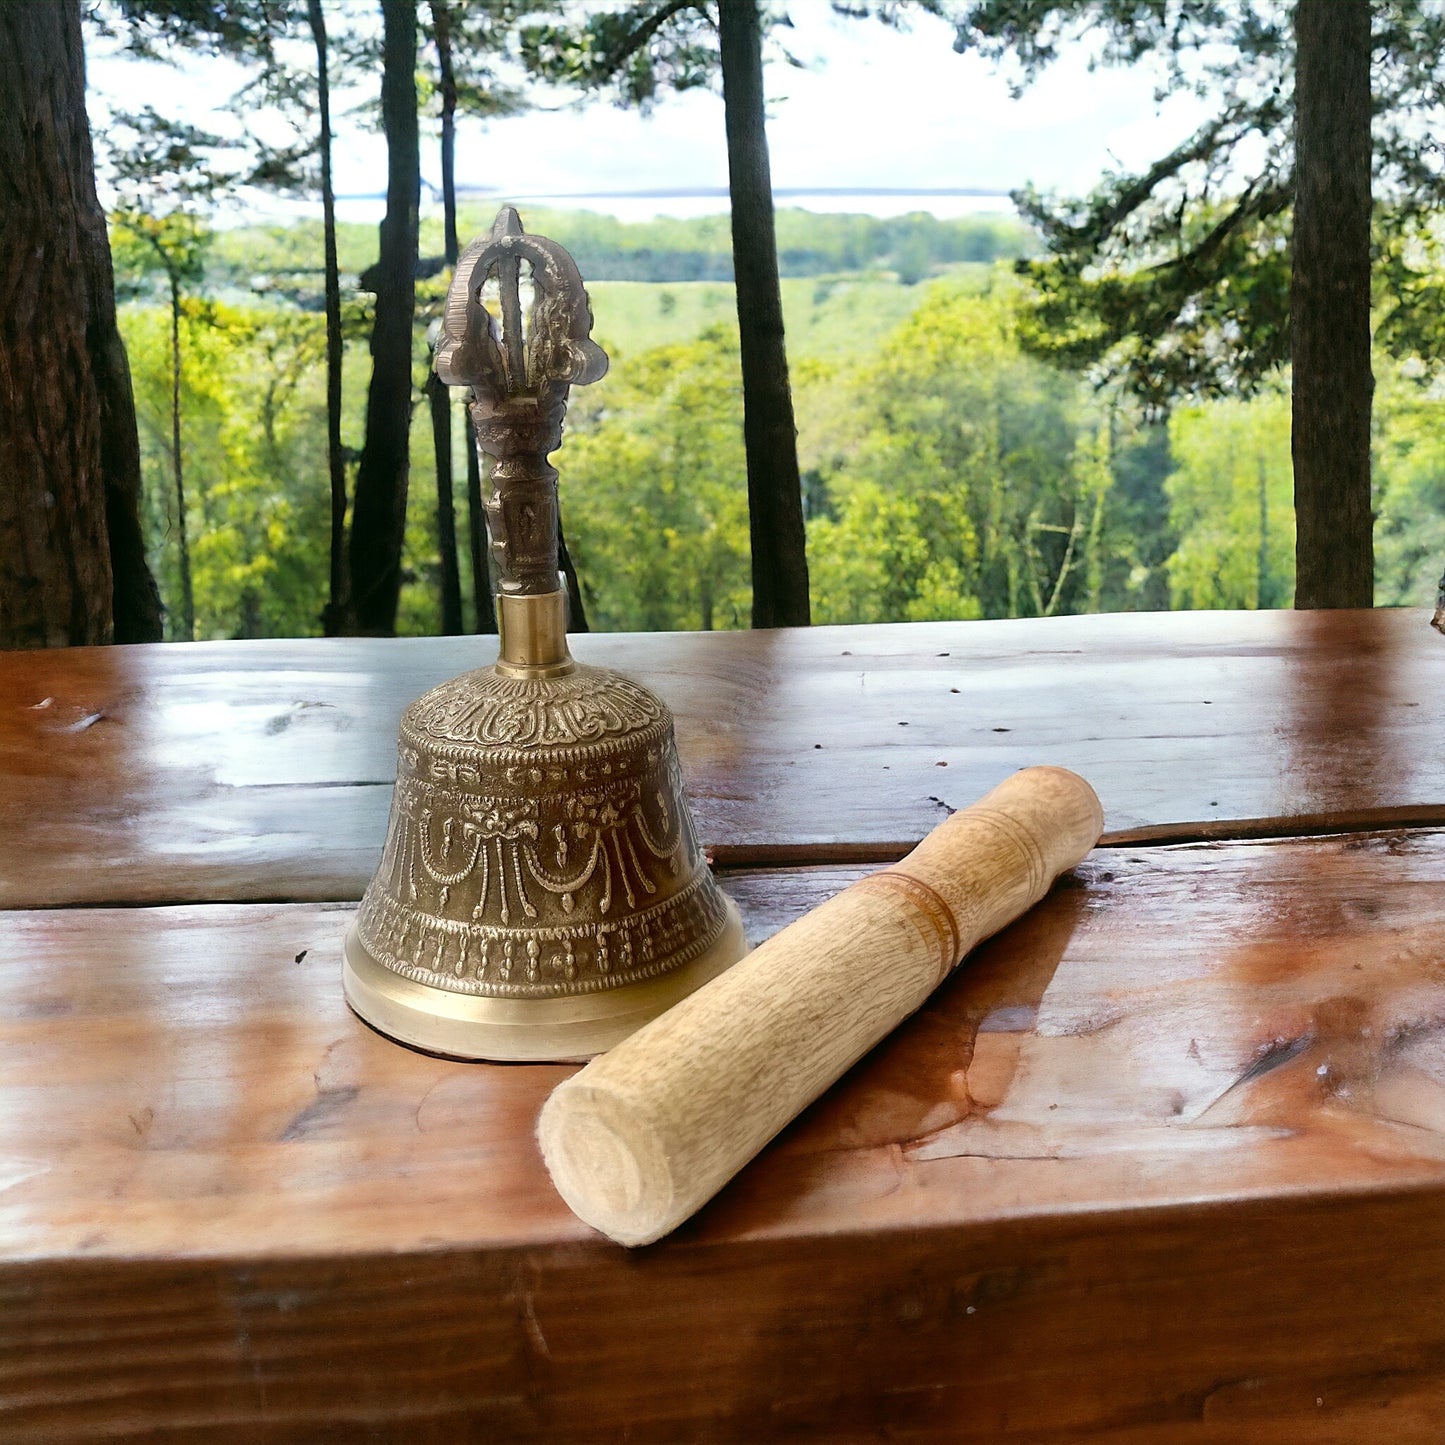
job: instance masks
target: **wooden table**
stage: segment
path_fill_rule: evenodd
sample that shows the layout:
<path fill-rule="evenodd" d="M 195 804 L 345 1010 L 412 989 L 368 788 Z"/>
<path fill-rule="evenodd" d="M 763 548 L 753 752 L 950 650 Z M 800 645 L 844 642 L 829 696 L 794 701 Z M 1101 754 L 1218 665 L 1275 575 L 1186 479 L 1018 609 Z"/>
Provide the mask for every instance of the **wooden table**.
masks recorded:
<path fill-rule="evenodd" d="M 583 637 L 578 655 L 633 671 L 671 702 L 700 827 L 756 940 L 922 835 L 939 818 L 1027 762 L 1066 763 L 1096 783 L 1111 828 L 1102 847 L 1034 912 L 995 940 L 670 1241 L 628 1254 L 580 1225 L 553 1194 L 530 1137 L 538 1105 L 567 1068 L 454 1064 L 396 1048 L 350 1016 L 339 995 L 339 938 L 381 846 L 398 714 L 412 695 L 490 654 L 479 640 L 265 642 L 0 655 L 0 1124 L 0 1440 L 741 1442 L 1100 1438 L 1120 1441 L 1439 1440 L 1445 1410 L 1445 642 L 1419 612 L 1155 615 L 714 635 Z"/>

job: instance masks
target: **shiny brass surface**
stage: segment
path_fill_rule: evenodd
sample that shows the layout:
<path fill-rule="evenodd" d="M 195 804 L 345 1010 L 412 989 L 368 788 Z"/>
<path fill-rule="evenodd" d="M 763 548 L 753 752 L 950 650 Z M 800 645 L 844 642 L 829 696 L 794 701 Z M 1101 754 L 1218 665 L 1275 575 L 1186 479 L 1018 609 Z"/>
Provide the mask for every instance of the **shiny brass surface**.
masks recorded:
<path fill-rule="evenodd" d="M 604 1049 L 742 955 L 745 948 L 736 912 L 708 872 L 684 797 L 670 711 L 648 690 L 615 672 L 574 663 L 564 676 L 516 677 L 490 667 L 449 680 L 411 705 L 401 720 L 397 778 L 383 859 L 362 900 L 346 949 L 345 984 L 352 1006 L 383 1032 L 437 1053 L 486 1058 L 576 1058 Z"/>
<path fill-rule="evenodd" d="M 609 1047 L 728 966 L 747 950 L 739 915 L 707 870 L 684 796 L 671 714 L 655 695 L 617 672 L 577 664 L 566 641 L 567 599 L 558 579 L 556 476 L 546 457 L 558 445 L 569 385 L 596 380 L 607 359 L 590 339 L 591 310 L 572 259 L 551 241 L 525 235 L 515 212 L 505 207 L 492 230 L 464 255 L 449 293 L 436 367 L 444 381 L 468 384 L 480 446 L 492 459 L 488 515 L 498 567 L 498 663 L 450 680 L 412 704 L 401 717 L 396 784 L 383 856 L 344 944 L 345 995 L 358 1014 L 393 1039 L 449 1056 L 514 1060 L 584 1058 Z M 529 323 L 523 314 L 519 276 L 523 261 L 531 265 L 534 297 Z M 501 326 L 482 303 L 490 276 L 499 284 Z"/>
<path fill-rule="evenodd" d="M 562 676 L 573 671 L 576 666 L 568 647 L 566 630 L 568 599 L 565 590 L 559 590 L 543 594 L 519 595 L 499 594 L 496 600 L 501 645 L 497 671 L 510 677 L 537 679 Z"/>
<path fill-rule="evenodd" d="M 547 458 L 560 444 L 570 386 L 593 383 L 607 373 L 608 357 L 590 337 L 592 318 L 589 300 L 573 258 L 556 242 L 525 233 L 515 209 L 502 207 L 490 232 L 476 240 L 460 258 L 445 304 L 434 362 L 441 381 L 470 388 L 469 407 L 479 448 L 489 460 L 492 491 L 485 504 L 501 596 L 544 594 L 556 590 L 558 571 L 557 473 Z M 530 310 L 524 304 L 523 267 L 528 271 L 532 293 Z M 495 317 L 485 303 L 492 283 L 496 286 Z"/>
<path fill-rule="evenodd" d="M 736 904 L 724 898 L 726 922 L 716 941 L 693 961 L 675 967 L 653 979 L 610 991 L 525 1000 L 450 993 L 400 977 L 370 956 L 353 925 L 346 935 L 344 977 L 345 995 L 355 1011 L 387 1036 L 432 1053 L 458 1058 L 514 1061 L 580 1061 L 602 1053 L 732 965 L 748 950 Z"/>

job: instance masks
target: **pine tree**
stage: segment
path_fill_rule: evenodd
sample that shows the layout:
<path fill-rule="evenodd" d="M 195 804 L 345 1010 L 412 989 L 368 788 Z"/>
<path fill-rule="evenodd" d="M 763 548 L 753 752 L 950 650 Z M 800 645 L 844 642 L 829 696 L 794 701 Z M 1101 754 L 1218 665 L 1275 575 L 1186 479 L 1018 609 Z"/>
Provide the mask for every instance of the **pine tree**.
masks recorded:
<path fill-rule="evenodd" d="M 1392 284 L 1378 298 L 1384 339 L 1410 342 L 1409 253 L 1431 230 L 1445 194 L 1445 168 L 1432 138 L 1445 70 L 1445 13 L 1404 0 L 1254 0 L 1236 5 L 1090 0 L 972 0 L 958 8 L 956 46 L 1014 64 L 1023 87 L 1072 40 L 1089 40 L 1102 66 L 1159 65 L 1167 88 L 1190 88 L 1214 105 L 1214 114 L 1186 141 L 1137 174 L 1118 170 L 1082 200 L 1023 190 L 1014 199 L 1044 235 L 1051 255 L 1026 267 L 1037 293 L 1024 336 L 1033 349 L 1065 364 L 1117 377 L 1154 412 L 1182 400 L 1251 393 L 1285 365 L 1293 365 L 1299 606 L 1359 606 L 1370 602 L 1369 415 L 1370 191 L 1389 228 L 1378 236 L 1382 262 L 1375 273 Z"/>
<path fill-rule="evenodd" d="M 34 4 L 0 6 L 0 278 L 0 371 L 7 379 L 0 411 L 0 648 L 151 640 L 160 636 L 160 601 L 145 562 L 139 522 L 140 474 L 135 415 L 126 356 L 116 325 L 111 254 L 95 184 L 92 144 L 86 111 L 80 6 L 76 0 L 47 0 Z"/>
<path fill-rule="evenodd" d="M 533 73 L 592 89 L 611 89 L 625 103 L 648 105 L 664 87 L 680 91 L 720 82 L 724 98 L 732 212 L 733 251 L 742 366 L 752 557 L 754 627 L 805 625 L 810 621 L 808 574 L 795 426 L 784 335 L 766 135 L 761 50 L 765 20 L 755 0 L 719 0 L 716 17 L 706 0 L 641 0 L 574 24 L 565 14 L 555 23 L 527 27 L 522 33 L 522 53 Z"/>

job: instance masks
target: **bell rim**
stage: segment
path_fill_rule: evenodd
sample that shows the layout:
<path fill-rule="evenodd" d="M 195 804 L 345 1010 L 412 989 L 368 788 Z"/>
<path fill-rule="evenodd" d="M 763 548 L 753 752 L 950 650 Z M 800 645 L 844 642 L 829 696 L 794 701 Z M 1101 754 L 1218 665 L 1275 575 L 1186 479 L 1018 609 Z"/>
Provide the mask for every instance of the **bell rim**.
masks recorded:
<path fill-rule="evenodd" d="M 735 901 L 722 894 L 725 918 L 716 940 L 698 957 L 650 978 L 606 990 L 539 998 L 507 998 L 454 992 L 406 978 L 377 961 L 362 942 L 354 919 L 348 928 L 343 947 L 343 988 L 347 1003 L 361 1020 L 388 1038 L 425 1053 L 466 1061 L 529 1062 L 577 1062 L 604 1052 L 733 965 L 749 952 L 745 932 Z"/>
<path fill-rule="evenodd" d="M 694 901 L 707 908 L 722 908 L 722 916 L 711 921 L 708 928 L 668 955 L 639 965 L 625 965 L 604 976 L 589 976 L 545 984 L 488 982 L 482 985 L 446 976 L 441 984 L 417 974 L 428 973 L 435 977 L 441 970 L 429 969 L 406 958 L 397 958 L 379 946 L 365 915 L 372 906 L 384 910 L 396 901 L 384 893 L 377 897 L 375 879 L 365 892 L 351 926 L 371 962 L 404 980 L 435 992 L 526 1003 L 605 992 L 647 983 L 708 953 L 728 926 L 727 896 L 720 890 L 705 861 L 700 858 L 692 879 L 660 902 L 630 912 L 626 919 L 635 925 Z M 585 919 L 554 925 L 523 924 L 511 929 L 477 926 L 430 911 L 422 914 L 426 926 L 454 939 L 505 944 L 509 935 L 523 947 L 529 938 L 554 944 L 569 938 L 580 942 L 602 930 Z"/>

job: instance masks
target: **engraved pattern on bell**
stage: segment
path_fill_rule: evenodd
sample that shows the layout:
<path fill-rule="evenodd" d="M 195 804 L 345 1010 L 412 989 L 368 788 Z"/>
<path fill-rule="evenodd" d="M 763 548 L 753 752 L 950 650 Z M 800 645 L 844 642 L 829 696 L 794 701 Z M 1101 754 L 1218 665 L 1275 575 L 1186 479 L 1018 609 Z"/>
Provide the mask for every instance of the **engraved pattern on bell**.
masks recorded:
<path fill-rule="evenodd" d="M 649 979 L 702 955 L 722 934 L 727 906 L 707 870 L 683 795 L 670 711 L 649 691 L 609 670 L 582 667 L 561 678 L 516 680 L 485 669 L 446 682 L 411 705 L 401 723 L 397 782 L 383 859 L 362 901 L 357 920 L 361 943 L 382 966 L 408 979 L 452 992 L 502 998 L 544 998 L 600 991 Z"/>
<path fill-rule="evenodd" d="M 406 711 L 401 733 L 419 747 L 435 743 L 480 744 L 523 747 L 562 746 L 671 726 L 670 716 L 659 698 L 624 676 L 580 664 L 568 675 L 550 680 L 545 690 L 528 680 L 505 678 L 487 668 L 455 678 L 432 690 Z M 599 687 L 598 678 L 607 677 L 606 688 Z"/>

